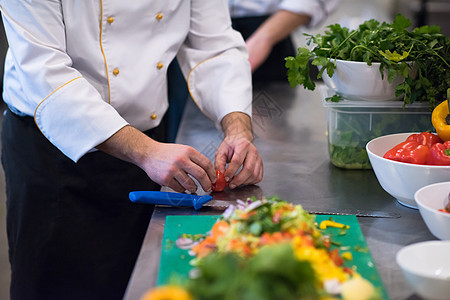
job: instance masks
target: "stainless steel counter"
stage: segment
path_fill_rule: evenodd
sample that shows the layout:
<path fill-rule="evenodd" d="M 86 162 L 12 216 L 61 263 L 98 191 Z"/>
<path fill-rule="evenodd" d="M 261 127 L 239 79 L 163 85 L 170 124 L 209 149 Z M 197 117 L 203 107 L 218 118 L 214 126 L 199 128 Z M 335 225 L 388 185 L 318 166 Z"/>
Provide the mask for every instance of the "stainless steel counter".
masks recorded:
<path fill-rule="evenodd" d="M 253 103 L 255 142 L 264 161 L 264 178 L 260 184 L 216 194 L 215 199 L 244 199 L 252 195 L 259 197 L 277 195 L 284 199 L 303 206 L 307 210 L 326 210 L 330 208 L 347 209 L 352 208 L 391 212 L 399 214 L 401 218 L 377 218 L 359 217 L 358 221 L 383 282 L 391 299 L 419 299 L 407 284 L 395 260 L 395 254 L 403 246 L 417 242 L 435 239 L 427 229 L 418 211 L 401 205 L 381 188 L 372 170 L 347 170 L 334 167 L 329 161 L 327 145 L 327 127 L 326 112 L 322 105 L 318 89 L 313 92 L 300 88 L 292 89 L 286 84 L 280 83 L 265 86 L 255 90 Z M 198 211 L 187 209 L 156 207 L 149 228 L 126 293 L 125 299 L 135 300 L 156 284 L 165 216 L 175 214 L 220 214 L 222 211 L 204 208 Z M 213 123 L 201 114 L 196 106 L 191 101 L 186 108 L 176 142 L 193 146 L 212 160 L 223 136 L 215 128 Z"/>

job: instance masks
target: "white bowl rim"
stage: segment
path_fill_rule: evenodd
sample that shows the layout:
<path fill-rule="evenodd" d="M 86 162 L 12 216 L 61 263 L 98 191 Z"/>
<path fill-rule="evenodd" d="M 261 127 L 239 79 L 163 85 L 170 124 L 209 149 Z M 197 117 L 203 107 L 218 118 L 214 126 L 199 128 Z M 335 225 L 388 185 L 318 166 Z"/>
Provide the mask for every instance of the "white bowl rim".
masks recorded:
<path fill-rule="evenodd" d="M 366 145 L 366 151 L 371 154 L 383 160 L 389 161 L 395 164 L 394 165 L 398 164 L 401 165 L 411 165 L 416 166 L 420 168 L 433 168 L 446 169 L 450 169 L 450 166 L 440 165 L 430 165 L 416 164 L 401 162 L 393 160 L 387 159 L 374 153 L 369 149 L 369 145 L 376 142 L 377 141 L 387 137 L 406 135 L 408 134 L 411 135 L 419 132 L 412 132 L 410 133 L 398 133 L 385 135 L 378 137 L 375 138 L 369 141 Z"/>
<path fill-rule="evenodd" d="M 375 61 L 371 62 L 371 65 L 368 65 L 367 62 L 361 61 L 344 60 L 342 59 L 328 58 L 331 60 L 329 61 L 343 62 L 353 64 L 364 64 L 370 67 L 370 66 L 375 64 L 375 65 L 379 67 L 379 66 L 381 63 L 382 62 L 377 62 Z M 408 63 L 412 63 L 415 61 L 405 61 Z"/>
<path fill-rule="evenodd" d="M 363 62 L 359 61 L 355 61 L 339 59 L 330 58 L 331 61 L 342 62 L 353 64 L 364 64 L 368 66 L 371 66 L 366 63 L 368 62 L 361 61 Z M 374 64 L 378 66 L 382 63 L 380 62 L 373 62 L 370 64 L 374 65 Z"/>
<path fill-rule="evenodd" d="M 410 273 L 415 275 L 427 278 L 431 278 L 444 281 L 445 282 L 450 282 L 450 277 L 446 278 L 436 277 L 421 273 L 417 272 L 409 267 L 409 265 L 401 264 L 400 261 L 400 256 L 410 249 L 422 246 L 433 245 L 448 245 L 450 248 L 450 240 L 430 240 L 432 241 L 427 241 L 415 243 L 405 246 L 399 250 L 396 254 L 396 261 L 399 266 Z"/>
<path fill-rule="evenodd" d="M 442 212 L 436 209 L 428 207 L 428 206 L 423 203 L 422 202 L 419 198 L 418 200 L 418 193 L 425 189 L 432 188 L 435 186 L 439 186 L 444 185 L 442 186 L 449 185 L 450 188 L 450 181 L 443 181 L 445 182 L 440 182 L 431 184 L 424 186 L 416 191 L 414 195 L 414 199 L 419 207 L 421 207 L 424 209 L 433 213 L 437 213 L 438 215 L 442 215 L 445 217 L 446 217 L 450 218 L 450 213 Z"/>

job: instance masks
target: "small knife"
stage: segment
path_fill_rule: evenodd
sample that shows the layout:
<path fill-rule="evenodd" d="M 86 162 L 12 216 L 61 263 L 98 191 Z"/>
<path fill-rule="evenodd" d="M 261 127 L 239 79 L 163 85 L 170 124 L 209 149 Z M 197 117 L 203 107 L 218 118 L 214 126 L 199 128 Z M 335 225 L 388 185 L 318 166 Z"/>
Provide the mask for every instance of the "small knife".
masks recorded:
<path fill-rule="evenodd" d="M 132 202 L 136 203 L 145 204 L 151 204 L 171 206 L 192 207 L 196 210 L 200 209 L 203 206 L 214 206 L 226 208 L 230 204 L 226 201 L 215 200 L 211 201 L 213 198 L 209 195 L 197 195 L 181 193 L 170 192 L 156 191 L 134 191 L 129 193 L 129 198 Z"/>
<path fill-rule="evenodd" d="M 197 195 L 181 193 L 157 191 L 134 191 L 129 193 L 130 200 L 135 203 L 146 204 L 150 204 L 170 206 L 192 207 L 197 210 L 204 206 L 215 207 L 225 209 L 230 205 L 233 204 L 233 201 L 213 200 L 212 196 L 208 195 Z M 356 209 L 336 209 L 328 208 L 326 211 L 318 209 L 306 209 L 310 214 L 323 215 L 354 215 L 358 217 L 391 218 L 398 218 L 400 217 L 399 213 L 378 211 L 372 211 Z"/>

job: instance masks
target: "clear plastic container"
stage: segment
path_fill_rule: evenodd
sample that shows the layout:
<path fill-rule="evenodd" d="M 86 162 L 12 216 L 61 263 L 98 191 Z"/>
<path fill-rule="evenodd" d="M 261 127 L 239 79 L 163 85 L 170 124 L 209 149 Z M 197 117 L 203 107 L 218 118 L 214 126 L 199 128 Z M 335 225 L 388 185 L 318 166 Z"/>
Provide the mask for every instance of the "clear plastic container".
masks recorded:
<path fill-rule="evenodd" d="M 431 112 L 427 103 L 416 103 L 403 107 L 403 101 L 393 101 L 377 102 L 346 100 L 335 102 L 326 101 L 325 98 L 333 95 L 333 92 L 322 86 L 320 89 L 323 104 L 327 111 L 328 135 L 328 146 L 331 163 L 338 167 L 348 169 L 372 169 L 365 147 L 367 143 L 374 138 L 384 135 L 396 133 L 413 132 L 434 131 L 431 121 Z"/>

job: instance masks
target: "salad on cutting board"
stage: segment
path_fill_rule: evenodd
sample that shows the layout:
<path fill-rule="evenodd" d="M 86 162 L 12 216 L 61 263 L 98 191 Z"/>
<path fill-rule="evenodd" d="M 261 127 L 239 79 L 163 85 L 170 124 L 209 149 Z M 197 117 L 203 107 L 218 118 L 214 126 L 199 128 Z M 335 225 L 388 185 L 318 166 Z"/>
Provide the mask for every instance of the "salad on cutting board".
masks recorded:
<path fill-rule="evenodd" d="M 184 233 L 179 234 L 172 248 L 162 252 L 186 251 L 170 256 L 162 255 L 160 272 L 167 272 L 171 265 L 180 264 L 171 260 L 181 257 L 189 261 L 189 274 L 184 277 L 179 274 L 164 275 L 165 279 L 158 278 L 160 286 L 149 291 L 142 299 L 318 299 L 385 299 L 386 295 L 375 269 L 366 245 L 339 242 L 339 237 L 349 236 L 347 241 L 358 241 L 353 234 L 360 229 L 355 216 L 335 216 L 336 219 L 326 216 L 317 216 L 309 214 L 299 205 L 295 205 L 282 200 L 275 196 L 258 200 L 252 199 L 238 202 L 237 206 L 230 206 L 223 214 L 213 219 L 209 216 L 169 216 L 184 218 L 190 217 L 198 221 L 202 217 L 214 220 L 205 233 L 196 234 Z M 364 264 L 371 266 L 373 272 L 363 277 L 356 259 L 360 255 L 370 260 L 364 260 Z M 172 227 L 180 229 L 189 223 L 184 219 Z M 165 232 L 170 227 L 167 218 Z"/>

